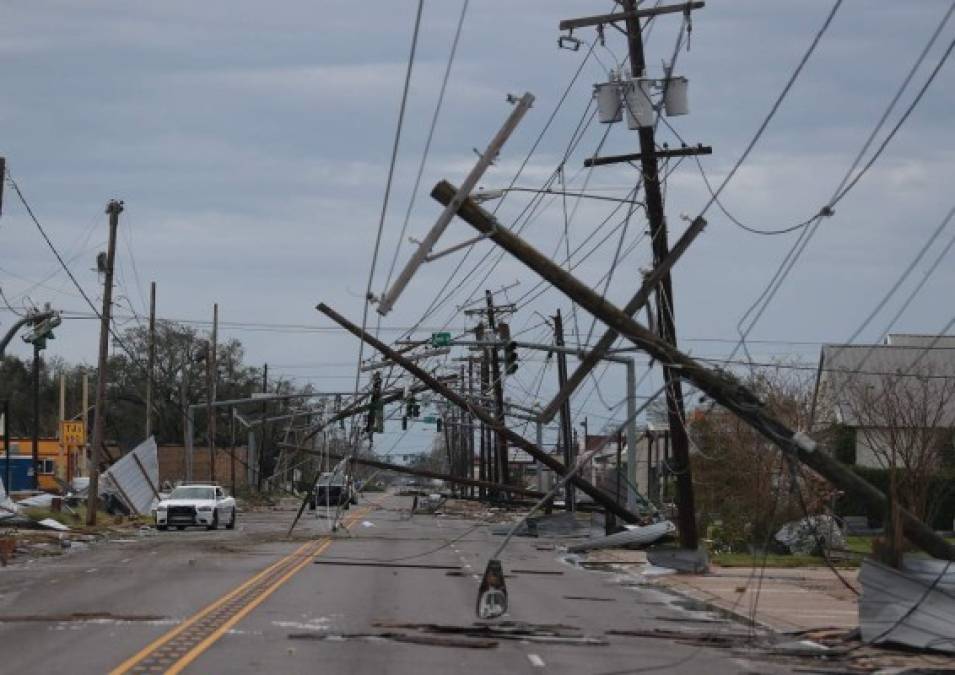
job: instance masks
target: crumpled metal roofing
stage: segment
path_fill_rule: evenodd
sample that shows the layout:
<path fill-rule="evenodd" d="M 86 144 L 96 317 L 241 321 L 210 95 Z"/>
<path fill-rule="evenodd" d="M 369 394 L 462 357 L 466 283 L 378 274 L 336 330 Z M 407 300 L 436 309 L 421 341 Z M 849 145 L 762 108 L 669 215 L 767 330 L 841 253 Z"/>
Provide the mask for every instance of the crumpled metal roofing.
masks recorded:
<path fill-rule="evenodd" d="M 157 446 L 154 438 L 150 437 L 109 467 L 101 476 L 99 489 L 101 494 L 108 493 L 114 495 L 124 503 L 133 507 L 139 514 L 148 515 L 156 499 L 154 488 L 159 488 L 159 472 Z"/>

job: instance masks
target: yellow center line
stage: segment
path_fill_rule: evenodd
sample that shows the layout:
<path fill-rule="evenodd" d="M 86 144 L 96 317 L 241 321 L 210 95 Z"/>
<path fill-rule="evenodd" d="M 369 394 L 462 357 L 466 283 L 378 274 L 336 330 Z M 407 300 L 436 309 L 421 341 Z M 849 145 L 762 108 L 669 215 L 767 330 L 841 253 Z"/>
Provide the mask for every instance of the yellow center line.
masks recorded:
<path fill-rule="evenodd" d="M 308 542 L 281 558 L 198 612 L 170 631 L 150 643 L 111 671 L 109 675 L 121 675 L 152 656 L 159 650 L 209 615 L 284 565 L 290 565 L 289 569 L 263 589 L 253 594 L 244 605 L 205 638 L 171 664 L 165 672 L 172 675 L 180 672 L 267 598 L 331 545 L 333 541 L 329 535 L 317 540 Z M 354 513 L 345 526 L 351 525 L 371 511 L 370 505 Z M 298 562 L 294 562 L 296 558 L 301 558 Z"/>
<path fill-rule="evenodd" d="M 240 610 L 231 618 L 224 623 L 205 639 L 184 655 L 166 671 L 166 675 L 175 675 L 179 673 L 205 651 L 223 635 L 269 597 L 273 592 L 283 585 L 293 576 L 312 561 L 312 555 L 299 563 Z M 318 556 L 333 543 L 331 539 L 326 539 L 319 548 L 315 551 L 314 556 Z"/>

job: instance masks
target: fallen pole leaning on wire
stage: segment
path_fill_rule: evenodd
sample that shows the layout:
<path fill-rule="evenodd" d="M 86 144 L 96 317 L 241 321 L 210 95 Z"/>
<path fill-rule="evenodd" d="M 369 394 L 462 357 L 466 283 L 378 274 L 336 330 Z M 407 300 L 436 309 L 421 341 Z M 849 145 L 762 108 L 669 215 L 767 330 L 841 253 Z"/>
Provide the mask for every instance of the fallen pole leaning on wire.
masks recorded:
<path fill-rule="evenodd" d="M 518 236 L 499 224 L 495 217 L 468 198 L 461 205 L 458 211 L 460 217 L 538 274 L 590 313 L 658 361 L 675 369 L 682 378 L 737 416 L 788 455 L 797 459 L 843 490 L 860 498 L 872 509 L 884 513 L 889 509 L 886 495 L 836 459 L 833 454 L 804 432 L 795 431 L 766 412 L 764 403 L 742 383 L 728 373 L 706 367 L 652 332 Z M 904 533 L 910 541 L 931 555 L 941 559 L 955 560 L 955 548 L 909 511 L 900 509 Z M 442 204 L 447 204 L 457 191 L 449 182 L 442 181 L 432 190 L 432 197 Z"/>
<path fill-rule="evenodd" d="M 432 375 L 420 367 L 404 358 L 396 351 L 348 320 L 324 303 L 319 303 L 317 309 L 354 335 L 359 338 L 407 371 L 434 391 L 458 407 L 468 411 L 495 431 L 503 435 L 509 443 L 523 450 L 536 460 L 562 477 L 568 470 L 563 463 L 545 452 L 535 444 L 505 426 L 498 420 L 481 408 L 475 408 L 465 397 L 442 383 Z M 572 479 L 575 486 L 590 497 L 608 512 L 628 523 L 638 523 L 640 518 L 618 502 L 613 496 L 576 474 Z"/>

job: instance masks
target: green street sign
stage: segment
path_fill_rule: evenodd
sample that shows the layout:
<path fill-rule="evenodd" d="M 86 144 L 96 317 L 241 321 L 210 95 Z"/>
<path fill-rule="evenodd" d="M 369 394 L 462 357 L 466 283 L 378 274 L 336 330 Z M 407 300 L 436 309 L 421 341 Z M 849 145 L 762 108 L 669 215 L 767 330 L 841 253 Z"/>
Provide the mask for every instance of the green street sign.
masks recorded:
<path fill-rule="evenodd" d="M 436 423 L 437 419 L 436 417 L 432 416 L 427 416 L 419 419 L 422 423 L 431 424 Z"/>
<path fill-rule="evenodd" d="M 451 332 L 438 332 L 432 333 L 431 340 L 431 347 L 445 347 L 450 346 L 451 338 Z"/>

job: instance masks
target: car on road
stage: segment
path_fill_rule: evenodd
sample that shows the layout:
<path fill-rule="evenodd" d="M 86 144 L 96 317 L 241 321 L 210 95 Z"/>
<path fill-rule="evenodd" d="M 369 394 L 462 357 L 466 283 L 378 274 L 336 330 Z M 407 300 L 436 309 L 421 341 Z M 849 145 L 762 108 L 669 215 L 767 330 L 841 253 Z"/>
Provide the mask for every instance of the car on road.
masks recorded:
<path fill-rule="evenodd" d="M 340 506 L 346 509 L 352 504 L 357 504 L 357 494 L 351 482 L 340 472 L 323 472 L 320 477 L 313 492 L 309 506 L 313 510 L 318 506 Z"/>
<path fill-rule="evenodd" d="M 178 486 L 164 499 L 159 502 L 154 511 L 157 530 L 166 530 L 172 526 L 180 530 L 193 526 L 203 526 L 210 530 L 216 530 L 220 524 L 229 529 L 235 529 L 237 514 L 235 499 L 225 493 L 222 487 L 214 484 L 188 484 Z"/>

